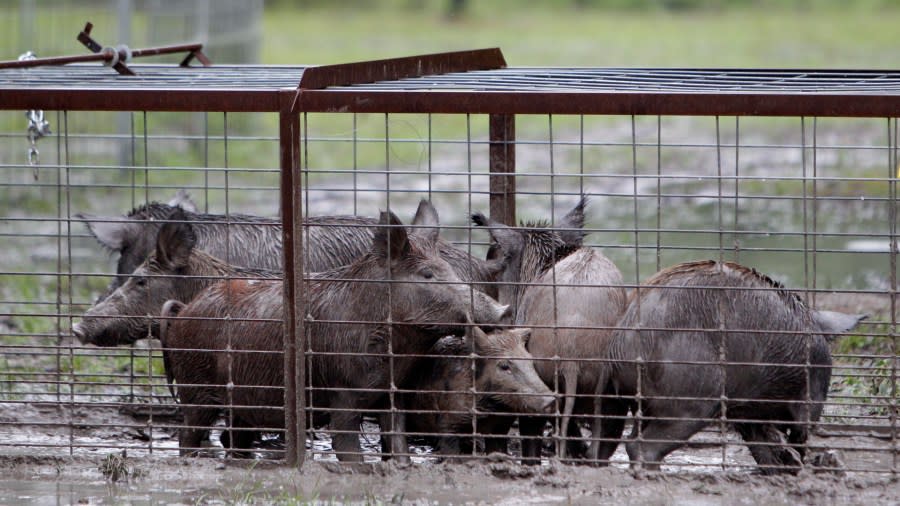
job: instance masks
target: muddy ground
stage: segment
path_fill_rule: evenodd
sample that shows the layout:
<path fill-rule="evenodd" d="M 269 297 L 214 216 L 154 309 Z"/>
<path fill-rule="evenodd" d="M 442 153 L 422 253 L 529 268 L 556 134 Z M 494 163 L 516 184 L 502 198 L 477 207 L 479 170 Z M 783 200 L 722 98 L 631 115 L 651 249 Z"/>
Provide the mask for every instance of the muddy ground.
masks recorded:
<path fill-rule="evenodd" d="M 822 430 L 809 441 L 813 454 L 830 450 L 839 457 L 834 470 L 814 472 L 806 468 L 797 476 L 762 477 L 754 468 L 752 459 L 735 434 L 726 433 L 724 448 L 721 434 L 711 429 L 694 436 L 691 447 L 670 454 L 661 473 L 632 473 L 620 448 L 610 468 L 564 465 L 550 458 L 540 467 L 521 466 L 513 457 L 494 455 L 475 461 L 440 463 L 428 455 L 428 448 L 408 466 L 377 462 L 373 454 L 368 463 L 353 468 L 338 464 L 319 437 L 300 472 L 270 460 L 224 460 L 221 452 L 211 451 L 207 458 L 184 458 L 177 456 L 177 441 L 163 418 L 150 420 L 125 414 L 112 407 L 0 403 L 0 504 L 280 504 L 348 502 L 364 503 L 441 504 L 640 504 L 900 504 L 900 483 L 892 470 L 898 470 L 897 445 L 888 435 L 868 432 L 838 433 Z"/>
<path fill-rule="evenodd" d="M 416 464 L 406 467 L 378 463 L 351 470 L 331 462 L 307 462 L 300 471 L 273 464 L 224 462 L 216 459 L 151 457 L 125 460 L 130 476 L 113 483 L 102 474 L 103 457 L 17 457 L 0 458 L 3 475 L 0 484 L 5 504 L 226 504 L 313 503 L 480 504 L 699 504 L 894 504 L 900 501 L 900 485 L 892 476 L 849 473 L 844 476 L 803 472 L 798 476 L 765 477 L 749 472 L 682 473 L 671 472 L 638 474 L 619 468 L 596 469 L 551 463 L 538 467 L 527 467 L 505 460 L 451 464 Z"/>

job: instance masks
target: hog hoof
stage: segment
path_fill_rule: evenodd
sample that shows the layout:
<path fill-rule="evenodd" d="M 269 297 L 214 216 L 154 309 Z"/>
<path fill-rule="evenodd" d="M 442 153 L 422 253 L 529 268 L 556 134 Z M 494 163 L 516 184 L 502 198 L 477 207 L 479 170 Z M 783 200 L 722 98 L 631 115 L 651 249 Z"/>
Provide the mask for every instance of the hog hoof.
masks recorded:
<path fill-rule="evenodd" d="M 802 458 L 796 449 L 789 447 L 779 447 L 772 450 L 772 457 L 775 459 L 771 466 L 761 467 L 760 472 L 765 475 L 790 474 L 797 475 L 802 467 Z"/>
<path fill-rule="evenodd" d="M 813 454 L 810 460 L 810 464 L 813 468 L 814 472 L 819 473 L 827 472 L 836 474 L 843 477 L 846 473 L 846 467 L 841 452 L 837 450 L 829 450 Z"/>

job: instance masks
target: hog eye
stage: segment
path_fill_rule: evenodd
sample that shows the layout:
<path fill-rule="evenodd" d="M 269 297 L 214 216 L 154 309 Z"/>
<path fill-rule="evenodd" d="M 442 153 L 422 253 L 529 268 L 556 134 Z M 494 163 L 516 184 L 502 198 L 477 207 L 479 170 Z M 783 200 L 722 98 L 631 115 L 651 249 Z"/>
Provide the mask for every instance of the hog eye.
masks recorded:
<path fill-rule="evenodd" d="M 503 361 L 499 363 L 499 368 L 504 371 L 508 371 L 512 368 L 511 367 L 510 363 L 507 361 Z"/>
<path fill-rule="evenodd" d="M 421 276 L 426 279 L 432 279 L 434 276 L 433 270 L 425 268 L 427 269 L 421 269 L 420 274 Z"/>
<path fill-rule="evenodd" d="M 143 277 L 139 277 L 141 278 L 136 278 L 135 282 L 136 286 L 140 287 L 144 287 L 147 283 L 147 279 Z"/>

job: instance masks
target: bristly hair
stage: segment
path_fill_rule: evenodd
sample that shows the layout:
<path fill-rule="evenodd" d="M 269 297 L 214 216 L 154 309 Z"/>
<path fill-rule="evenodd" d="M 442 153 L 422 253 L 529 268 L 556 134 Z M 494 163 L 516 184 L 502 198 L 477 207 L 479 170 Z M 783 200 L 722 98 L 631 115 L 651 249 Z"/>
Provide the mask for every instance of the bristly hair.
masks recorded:
<path fill-rule="evenodd" d="M 551 229 L 552 225 L 550 221 L 545 219 L 540 220 L 524 222 L 520 220 L 520 228 L 546 229 Z"/>
<path fill-rule="evenodd" d="M 176 209 L 181 209 L 180 207 L 162 203 L 155 201 L 153 201 L 134 208 L 126 214 L 126 218 L 150 219 L 163 220 L 168 219 L 172 212 Z"/>
<path fill-rule="evenodd" d="M 751 267 L 727 261 L 721 262 L 714 260 L 702 260 L 698 261 L 687 262 L 666 268 L 650 277 L 644 282 L 642 286 L 656 286 L 663 285 L 669 279 L 679 274 L 708 270 L 718 265 L 724 266 L 763 285 L 773 288 L 784 301 L 805 309 L 806 306 L 802 299 L 795 293 L 789 290 L 781 283 Z M 633 290 L 629 297 L 629 301 L 633 299 L 637 291 Z"/>

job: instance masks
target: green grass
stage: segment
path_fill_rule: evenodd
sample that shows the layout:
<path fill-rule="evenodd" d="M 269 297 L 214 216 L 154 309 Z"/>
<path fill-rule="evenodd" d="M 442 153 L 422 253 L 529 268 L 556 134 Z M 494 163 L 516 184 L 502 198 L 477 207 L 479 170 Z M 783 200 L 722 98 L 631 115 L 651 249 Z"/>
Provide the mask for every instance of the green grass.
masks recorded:
<path fill-rule="evenodd" d="M 403 2 L 377 2 L 382 7 L 337 9 L 323 6 L 273 8 L 265 11 L 262 63 L 293 64 L 299 63 L 326 64 L 434 52 L 500 46 L 510 65 L 712 67 L 761 67 L 896 68 L 895 29 L 900 18 L 900 9 L 895 7 L 819 8 L 792 9 L 769 5 L 762 8 L 734 8 L 684 11 L 653 10 L 577 9 L 572 2 L 535 2 L 526 8 L 515 2 L 471 2 L 471 9 L 463 18 L 450 22 L 432 2 L 424 9 L 405 8 Z"/>

